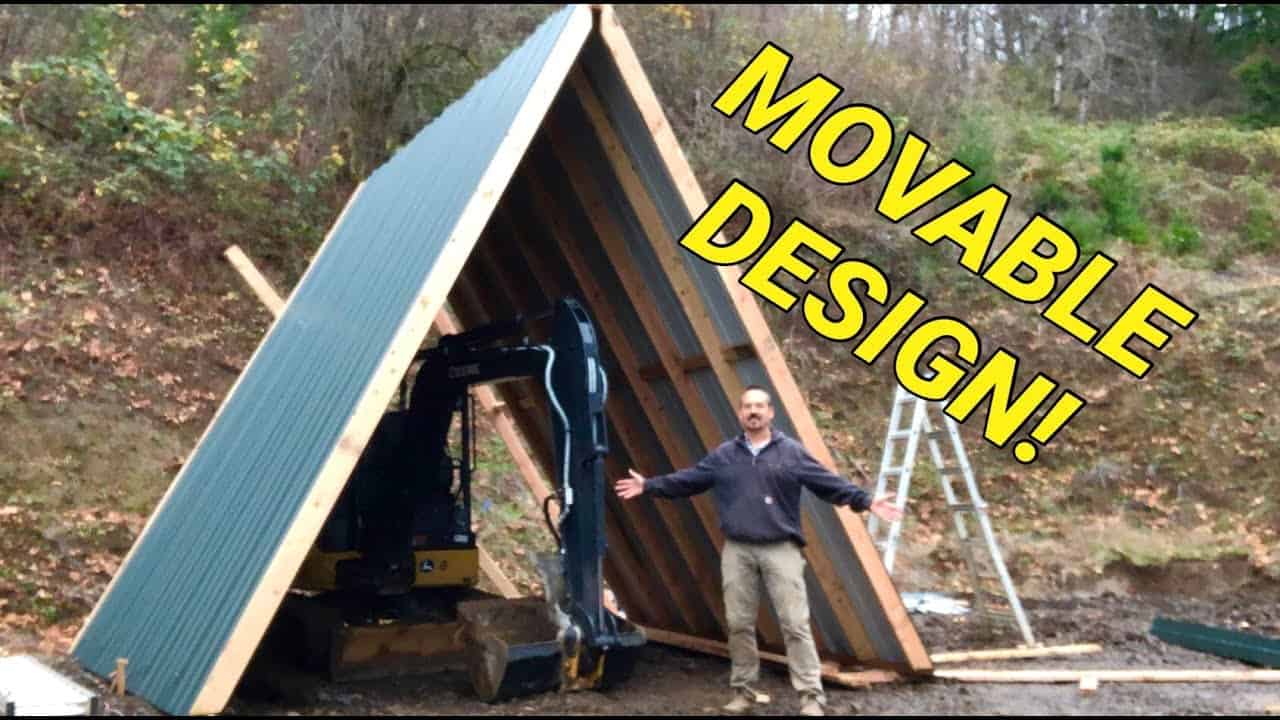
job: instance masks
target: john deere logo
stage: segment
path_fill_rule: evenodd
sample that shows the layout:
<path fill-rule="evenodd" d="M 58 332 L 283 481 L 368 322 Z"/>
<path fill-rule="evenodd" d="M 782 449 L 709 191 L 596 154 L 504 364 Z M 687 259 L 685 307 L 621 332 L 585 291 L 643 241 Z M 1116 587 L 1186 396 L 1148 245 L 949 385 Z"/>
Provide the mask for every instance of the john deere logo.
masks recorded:
<path fill-rule="evenodd" d="M 472 376 L 480 374 L 480 368 L 478 363 L 474 363 L 463 365 L 450 367 L 447 374 L 450 379 Z"/>

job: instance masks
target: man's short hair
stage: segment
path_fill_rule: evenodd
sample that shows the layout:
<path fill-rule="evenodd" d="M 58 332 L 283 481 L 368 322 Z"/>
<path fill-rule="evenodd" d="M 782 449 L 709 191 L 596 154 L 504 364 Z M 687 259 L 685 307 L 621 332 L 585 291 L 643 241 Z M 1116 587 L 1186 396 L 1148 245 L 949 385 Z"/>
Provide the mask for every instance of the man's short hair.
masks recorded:
<path fill-rule="evenodd" d="M 741 393 L 740 398 L 745 396 L 747 392 L 755 390 L 764 393 L 770 405 L 772 402 L 772 396 L 768 389 L 758 384 L 752 384 L 745 387 Z"/>

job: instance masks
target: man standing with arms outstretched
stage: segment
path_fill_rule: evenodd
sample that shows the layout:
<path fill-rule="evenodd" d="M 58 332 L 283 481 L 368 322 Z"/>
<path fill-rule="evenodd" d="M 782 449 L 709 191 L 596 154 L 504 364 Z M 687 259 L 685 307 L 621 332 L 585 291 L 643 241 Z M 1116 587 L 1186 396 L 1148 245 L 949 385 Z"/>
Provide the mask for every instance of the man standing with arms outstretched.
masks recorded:
<path fill-rule="evenodd" d="M 801 488 L 807 488 L 825 502 L 871 512 L 889 523 L 901 517 L 891 495 L 873 501 L 868 493 L 818 463 L 799 442 L 772 428 L 774 414 L 768 391 L 754 384 L 743 391 L 738 412 L 743 434 L 720 445 L 694 467 L 647 479 L 633 470 L 615 484 L 616 495 L 627 500 L 646 494 L 661 498 L 689 497 L 713 488 L 720 524 L 726 539 L 722 556 L 723 593 L 729 630 L 732 699 L 723 709 L 739 714 L 768 698 L 754 689 L 760 671 L 755 624 L 758 612 L 759 582 L 762 577 L 782 625 L 792 686 L 802 695 L 802 714 L 822 716 L 825 697 L 821 681 L 820 662 L 812 635 L 804 572 L 806 565 L 802 550 L 806 542 L 800 528 Z"/>

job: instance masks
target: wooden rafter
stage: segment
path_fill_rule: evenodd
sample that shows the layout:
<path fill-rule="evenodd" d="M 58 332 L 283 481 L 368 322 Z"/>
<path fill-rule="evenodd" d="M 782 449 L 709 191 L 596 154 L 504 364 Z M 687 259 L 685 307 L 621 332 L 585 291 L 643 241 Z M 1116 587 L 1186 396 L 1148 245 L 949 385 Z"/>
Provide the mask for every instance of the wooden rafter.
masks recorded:
<path fill-rule="evenodd" d="M 657 571 L 669 594 L 680 609 L 684 626 L 704 632 L 712 631 L 699 619 L 707 613 L 724 627 L 719 607 L 705 593 L 701 596 L 702 608 L 694 606 L 679 579 L 681 575 L 670 558 L 659 553 L 650 558 L 649 566 Z M 549 269 L 545 253 L 533 250 L 527 238 L 514 221 L 505 225 L 511 236 L 510 246 L 518 248 L 529 278 L 538 286 L 544 297 L 557 297 L 567 294 L 568 290 Z M 675 541 L 683 556 L 700 556 L 685 534 L 678 520 L 668 509 L 658 506 L 657 511 L 662 523 L 662 528 L 654 528 L 643 522 L 632 523 L 633 531 L 648 547 L 656 547 L 664 534 Z M 602 293 L 588 272 L 577 264 L 581 261 L 572 253 L 564 250 L 566 232 L 550 217 L 541 217 L 543 223 L 569 268 L 573 271 L 589 303 L 594 299 L 597 306 Z M 649 455 L 645 443 L 640 440 L 635 418 L 626 413 L 619 413 L 616 398 L 606 408 L 611 425 L 633 459 L 644 460 Z M 624 372 L 633 366 L 627 359 L 629 344 L 610 316 L 597 316 L 596 320 L 614 355 L 623 366 Z M 639 403 L 647 411 L 656 406 L 656 401 L 647 404 L 642 396 Z M 613 473 L 622 474 L 626 470 L 615 465 L 611 469 Z M 628 513 L 620 512 L 615 515 L 621 520 L 627 520 Z M 538 180 L 533 177 L 527 185 L 538 185 Z M 607 463 L 614 465 L 613 456 L 605 458 Z M 641 390 L 632 381 L 631 391 Z M 693 569 L 694 577 L 699 571 Z"/>
<path fill-rule="evenodd" d="M 622 229 L 615 221 L 598 186 L 599 179 L 592 176 L 573 149 L 574 144 L 553 107 L 551 117 L 545 125 L 547 138 L 555 156 L 566 172 L 570 184 L 592 226 L 596 238 L 618 276 L 623 292 L 636 311 L 645 332 L 659 357 L 659 364 L 681 398 L 703 446 L 709 449 L 714 448 L 725 440 L 724 434 L 688 373 L 684 371 L 683 361 L 674 338 L 654 304 L 648 301 L 651 292 L 637 270 L 637 262 L 627 249 Z M 710 497 L 703 495 L 689 499 L 702 525 L 718 551 L 723 548 L 724 540 Z M 677 437 L 661 438 L 672 463 L 678 467 L 693 466 L 700 458 L 691 456 Z M 761 605 L 757 627 L 767 643 L 778 647 L 783 641 L 776 619 Z M 637 362 L 627 363 L 631 382 L 641 387 L 648 387 Z M 709 354 L 714 368 L 724 368 L 722 352 L 718 344 L 711 347 Z M 703 591 L 713 597 L 720 597 L 719 588 L 708 582 Z M 655 430 L 668 428 L 663 418 L 656 418 Z M 549 199 L 544 197 L 538 204 Z"/>
<path fill-rule="evenodd" d="M 598 10 L 597 30 L 638 108 L 683 202 L 691 217 L 698 217 L 708 204 L 693 172 L 677 141 L 632 47 L 611 9 L 606 6 Z M 774 383 L 778 401 L 795 427 L 800 440 L 820 462 L 836 468 L 834 460 L 819 431 L 754 298 L 738 281 L 740 271 L 731 267 L 720 267 L 720 276 L 748 333 L 757 355 Z M 861 519 L 846 508 L 835 508 L 835 512 L 874 591 L 879 604 L 902 647 L 909 667 L 917 672 L 932 670 L 929 656 L 913 627 L 905 607 Z M 837 618 L 860 656 L 874 657 L 875 653 L 850 598 L 846 595 L 834 563 L 820 544 L 810 543 L 806 548 L 806 556 Z M 802 519 L 804 534 L 813 537 L 817 529 L 806 512 Z"/>
<path fill-rule="evenodd" d="M 275 289 L 246 254 L 237 245 L 232 245 L 223 254 L 254 292 L 273 318 L 278 318 L 283 311 L 285 303 Z M 480 570 L 500 593 L 509 598 L 517 597 L 519 592 L 497 563 L 482 545 L 477 542 Z M 435 324 L 442 332 L 455 332 L 449 328 L 456 328 L 456 322 L 445 308 L 437 316 Z"/>
<path fill-rule="evenodd" d="M 624 527 L 616 523 L 606 523 L 606 539 L 611 549 L 609 564 L 615 566 L 609 576 L 610 582 L 629 607 L 639 610 L 642 617 L 659 618 L 670 622 L 671 618 L 660 604 L 655 604 L 652 592 L 635 586 L 633 574 L 628 570 L 638 562 L 630 545 L 619 531 Z M 492 279 L 492 273 L 487 264 L 489 243 L 481 241 L 477 257 L 481 261 L 461 278 L 456 289 L 470 308 L 469 315 L 476 325 L 494 321 L 495 317 L 484 309 L 504 300 L 507 314 L 527 312 L 536 309 L 517 301 L 515 296 L 505 293 L 499 294 L 491 284 L 487 284 L 483 302 L 475 286 L 474 273 Z M 530 393 L 520 398 L 526 402 L 519 402 L 511 395 L 507 396 L 509 405 L 520 420 L 521 427 L 535 429 L 525 436 L 547 470 L 555 467 L 547 420 L 550 416 L 550 409 L 538 393 Z M 530 416 L 527 410 L 530 406 L 538 410 L 536 418 Z M 515 390 L 512 386 L 504 386 L 500 390 L 511 393 Z M 620 572 L 615 567 L 620 564 L 629 571 Z"/>

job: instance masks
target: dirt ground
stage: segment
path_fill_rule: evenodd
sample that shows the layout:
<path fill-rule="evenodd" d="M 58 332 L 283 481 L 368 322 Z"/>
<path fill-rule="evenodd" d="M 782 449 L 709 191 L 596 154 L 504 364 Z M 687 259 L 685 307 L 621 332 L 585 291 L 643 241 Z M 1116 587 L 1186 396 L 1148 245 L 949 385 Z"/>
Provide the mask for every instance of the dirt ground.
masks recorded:
<path fill-rule="evenodd" d="M 459 671 L 417 677 L 335 684 L 312 680 L 303 691 L 312 698 L 305 703 L 266 702 L 235 696 L 225 712 L 232 715 L 501 715 L 590 715 L 716 714 L 727 699 L 728 661 L 652 644 L 645 648 L 634 675 L 624 686 L 609 692 L 552 693 L 491 705 L 474 699 L 467 677 Z M 1152 619 L 1162 616 L 1245 630 L 1271 637 L 1280 637 L 1280 589 L 1271 585 L 1247 588 L 1216 599 L 1185 600 L 1169 594 L 1120 596 L 1110 593 L 1048 601 L 1024 600 L 1037 639 L 1048 645 L 1094 642 L 1104 646 L 1103 653 L 1074 657 L 963 664 L 967 667 L 1018 669 L 1249 669 L 1242 663 L 1172 646 L 1148 634 Z M 828 714 L 916 715 L 1015 714 L 1036 715 L 1259 714 L 1280 702 L 1280 684 L 1103 684 L 1093 696 L 1084 696 L 1072 684 L 967 684 L 932 679 L 849 690 L 828 686 Z M 1012 628 L 983 628 L 965 617 L 913 615 L 916 626 L 930 652 L 1013 646 L 1020 640 Z M 800 704 L 782 668 L 765 664 L 760 684 L 773 700 L 755 714 L 782 715 L 797 713 Z M 106 699 L 107 714 L 156 714 L 155 710 L 138 698 Z M 105 690 L 104 683 L 80 671 L 71 658 L 38 656 L 87 685 Z"/>

